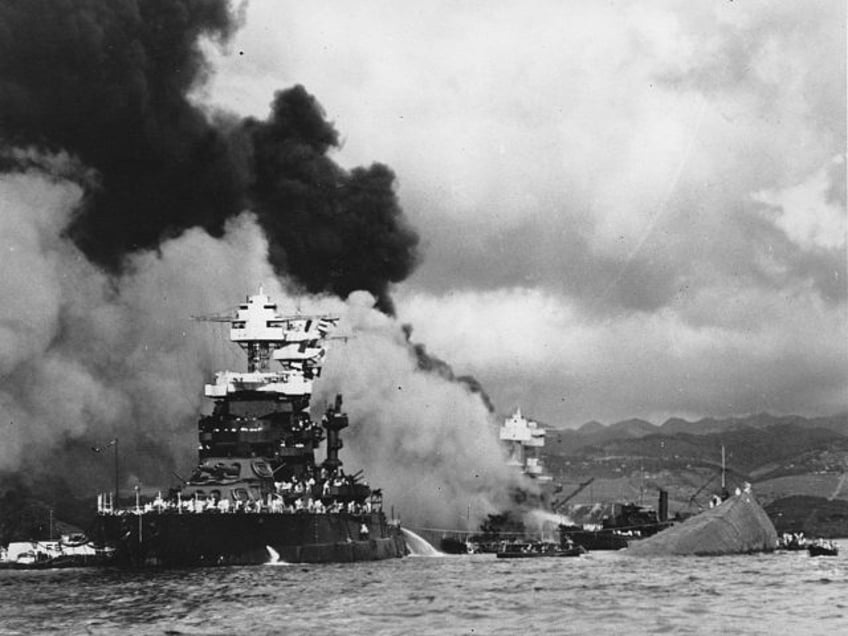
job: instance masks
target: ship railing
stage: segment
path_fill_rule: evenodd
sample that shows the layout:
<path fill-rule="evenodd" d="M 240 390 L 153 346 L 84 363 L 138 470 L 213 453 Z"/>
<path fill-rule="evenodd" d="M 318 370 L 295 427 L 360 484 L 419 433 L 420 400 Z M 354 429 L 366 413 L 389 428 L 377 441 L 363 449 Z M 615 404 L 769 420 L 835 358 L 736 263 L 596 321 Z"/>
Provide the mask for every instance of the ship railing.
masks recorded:
<path fill-rule="evenodd" d="M 584 524 L 573 529 L 566 526 L 563 531 L 566 533 L 579 531 L 578 528 L 585 532 L 604 535 L 615 534 L 638 537 L 646 531 L 653 533 L 659 530 L 674 525 L 673 519 L 668 521 L 646 522 L 636 524 L 616 526 L 605 526 L 597 524 Z"/>
<path fill-rule="evenodd" d="M 123 508 L 114 505 L 113 497 L 109 494 L 99 494 L 98 499 L 98 514 L 110 516 L 161 514 L 234 514 L 267 513 L 284 515 L 301 513 L 320 514 L 345 514 L 359 515 L 379 512 L 382 508 L 374 506 L 370 500 L 361 503 L 350 501 L 345 503 L 337 501 L 326 505 L 319 499 L 298 499 L 288 505 L 281 497 L 270 495 L 265 500 L 251 499 L 246 501 L 225 499 L 218 500 L 194 498 L 183 499 L 178 495 L 176 500 L 162 498 L 158 496 L 151 501 L 137 502 L 135 506 Z"/>

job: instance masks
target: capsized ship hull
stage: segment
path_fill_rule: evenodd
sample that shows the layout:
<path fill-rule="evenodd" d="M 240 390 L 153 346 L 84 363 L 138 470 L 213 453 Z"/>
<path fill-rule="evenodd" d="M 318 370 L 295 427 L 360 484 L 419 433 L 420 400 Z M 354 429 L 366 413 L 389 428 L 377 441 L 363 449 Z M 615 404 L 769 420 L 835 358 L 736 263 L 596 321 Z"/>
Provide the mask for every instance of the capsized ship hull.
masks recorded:
<path fill-rule="evenodd" d="M 655 535 L 630 544 L 625 553 L 636 556 L 689 555 L 713 556 L 773 551 L 777 545 L 777 533 L 767 514 L 750 492 L 743 492 L 727 499 L 717 506 L 704 511 Z"/>
<path fill-rule="evenodd" d="M 388 523 L 381 511 L 359 514 L 337 513 L 213 513 L 191 514 L 146 512 L 141 514 L 99 515 L 95 527 L 94 540 L 115 548 L 115 564 L 135 567 L 148 566 L 256 565 L 278 560 L 291 563 L 315 563 L 369 561 L 401 557 L 408 552 L 400 527 Z"/>

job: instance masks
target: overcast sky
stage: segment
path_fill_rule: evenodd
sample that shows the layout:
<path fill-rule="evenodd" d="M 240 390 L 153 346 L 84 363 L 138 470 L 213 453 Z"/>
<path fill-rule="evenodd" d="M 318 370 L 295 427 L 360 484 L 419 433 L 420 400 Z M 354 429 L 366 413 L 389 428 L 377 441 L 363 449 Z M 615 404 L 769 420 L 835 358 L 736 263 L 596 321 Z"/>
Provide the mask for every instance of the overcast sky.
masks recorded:
<path fill-rule="evenodd" d="M 414 275 L 394 290 L 399 318 L 413 325 L 413 338 L 462 373 L 478 377 L 501 413 L 516 407 L 555 427 L 640 416 L 658 423 L 668 416 L 724 416 L 756 412 L 830 414 L 848 409 L 848 316 L 846 308 L 846 22 L 844 2 L 484 2 L 291 2 L 250 0 L 244 25 L 224 54 L 213 52 L 215 74 L 201 100 L 244 115 L 266 116 L 273 91 L 300 83 L 321 102 L 345 143 L 333 158 L 346 167 L 382 162 L 396 171 L 401 205 L 422 236 L 424 258 Z"/>

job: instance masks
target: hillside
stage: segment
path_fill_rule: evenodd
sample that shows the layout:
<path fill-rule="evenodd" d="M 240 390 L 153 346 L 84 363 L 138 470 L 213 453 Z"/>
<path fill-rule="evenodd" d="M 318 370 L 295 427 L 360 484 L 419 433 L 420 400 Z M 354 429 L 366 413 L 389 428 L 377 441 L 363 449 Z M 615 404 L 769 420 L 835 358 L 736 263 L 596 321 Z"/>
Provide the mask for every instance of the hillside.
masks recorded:
<path fill-rule="evenodd" d="M 829 500 L 822 497 L 798 495 L 778 500 L 767 505 L 765 510 L 773 522 L 778 533 L 794 532 L 802 532 L 809 537 L 825 537 L 830 538 L 845 537 L 848 526 L 848 501 L 842 500 Z"/>
<path fill-rule="evenodd" d="M 721 448 L 725 446 L 727 486 L 731 489 L 750 481 L 764 506 L 793 496 L 807 496 L 791 505 L 792 514 L 782 521 L 782 528 L 805 519 L 809 530 L 821 526 L 822 533 L 848 535 L 848 515 L 843 530 L 837 530 L 841 517 L 835 513 L 814 514 L 816 510 L 831 509 L 808 498 L 819 497 L 836 510 L 842 501 L 848 505 L 848 428 L 845 416 L 826 418 L 781 417 L 759 414 L 744 418 L 706 419 L 694 423 L 674 417 L 659 427 L 643 420 L 629 420 L 605 427 L 595 423 L 570 431 L 549 431 L 542 458 L 557 483 L 561 485 L 561 498 L 576 490 L 579 484 L 591 477 L 594 481 L 567 502 L 570 508 L 614 501 L 640 501 L 646 505 L 654 505 L 659 488 L 668 491 L 671 512 L 695 513 L 720 486 Z"/>
<path fill-rule="evenodd" d="M 755 415 L 723 419 L 705 418 L 691 422 L 681 418 L 670 418 L 659 426 L 640 419 L 629 419 L 606 426 L 596 421 L 588 422 L 577 429 L 561 429 L 549 428 L 547 436 L 547 450 L 554 454 L 569 455 L 587 446 L 602 445 L 610 441 L 632 438 L 636 439 L 653 435 L 675 436 L 681 434 L 690 434 L 698 436 L 723 433 L 740 429 L 753 429 L 762 430 L 778 426 L 828 430 L 839 435 L 848 437 L 848 413 L 829 417 L 807 418 L 793 415 L 785 416 L 775 416 L 765 413 Z"/>

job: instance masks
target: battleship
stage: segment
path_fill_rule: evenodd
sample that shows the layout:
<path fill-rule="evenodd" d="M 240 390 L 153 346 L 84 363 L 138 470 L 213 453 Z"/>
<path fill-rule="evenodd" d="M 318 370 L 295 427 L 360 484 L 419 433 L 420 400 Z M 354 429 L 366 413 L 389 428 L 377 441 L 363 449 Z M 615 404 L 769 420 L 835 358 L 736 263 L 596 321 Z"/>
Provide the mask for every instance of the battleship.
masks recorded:
<path fill-rule="evenodd" d="M 478 531 L 423 528 L 417 531 L 439 546 L 444 553 L 461 554 L 480 552 L 499 552 L 504 540 L 524 541 L 532 535 L 557 534 L 553 528 L 540 528 L 541 532 L 529 532 L 520 517 L 549 497 L 553 479 L 544 466 L 540 451 L 545 446 L 546 432 L 544 427 L 524 416 L 519 406 L 512 415 L 504 419 L 497 433 L 506 457 L 506 464 L 523 478 L 527 484 L 533 484 L 535 494 L 518 488 L 512 493 L 515 510 L 489 516 Z"/>
<path fill-rule="evenodd" d="M 120 507 L 116 493 L 99 494 L 93 534 L 93 543 L 114 550 L 114 562 L 125 567 L 166 566 L 246 565 L 273 562 L 305 563 L 366 561 L 402 557 L 408 552 L 400 524 L 388 520 L 383 512 L 381 490 L 371 488 L 359 473 L 345 474 L 338 454 L 343 445 L 340 433 L 349 424 L 339 395 L 318 423 L 311 418 L 308 411 L 314 380 L 320 376 L 330 333 L 339 319 L 328 315 L 282 315 L 261 288 L 258 294 L 248 297 L 235 313 L 197 318 L 230 324 L 230 340 L 241 347 L 247 358 L 247 371 L 222 371 L 216 374 L 215 383 L 205 385 L 205 396 L 213 401 L 212 413 L 198 419 L 199 463 L 191 475 L 178 487 L 143 501 L 137 490 L 135 505 Z M 316 452 L 323 441 L 327 458 L 317 464 Z"/>
<path fill-rule="evenodd" d="M 518 470 L 524 475 L 540 484 L 546 484 L 552 482 L 552 476 L 547 473 L 542 463 L 539 450 L 545 446 L 546 430 L 535 421 L 529 420 L 522 415 L 520 408 L 517 408 L 514 414 L 505 420 L 499 431 L 499 437 L 508 454 L 508 464 Z"/>

